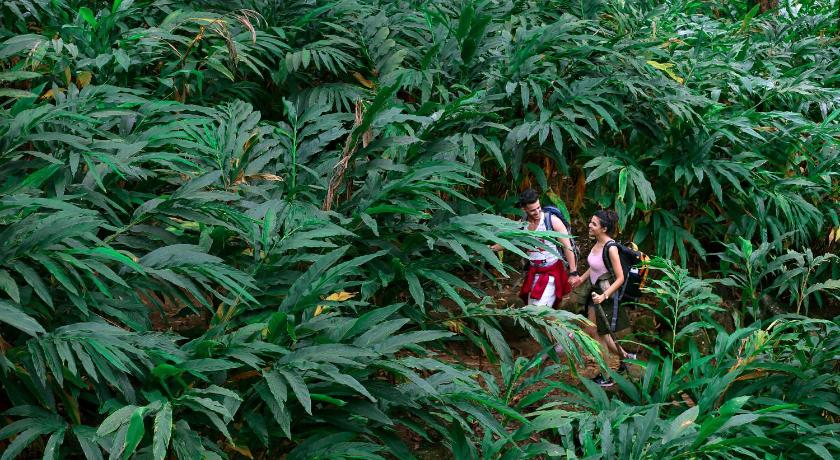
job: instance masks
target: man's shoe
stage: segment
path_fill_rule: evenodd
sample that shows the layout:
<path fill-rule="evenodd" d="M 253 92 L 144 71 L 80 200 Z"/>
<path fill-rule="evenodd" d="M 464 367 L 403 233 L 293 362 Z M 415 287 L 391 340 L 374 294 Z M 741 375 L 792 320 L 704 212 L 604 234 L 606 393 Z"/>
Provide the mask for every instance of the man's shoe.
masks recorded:
<path fill-rule="evenodd" d="M 594 382 L 600 386 L 605 388 L 612 387 L 614 384 L 613 380 L 608 378 L 605 378 L 600 374 L 593 378 Z"/>

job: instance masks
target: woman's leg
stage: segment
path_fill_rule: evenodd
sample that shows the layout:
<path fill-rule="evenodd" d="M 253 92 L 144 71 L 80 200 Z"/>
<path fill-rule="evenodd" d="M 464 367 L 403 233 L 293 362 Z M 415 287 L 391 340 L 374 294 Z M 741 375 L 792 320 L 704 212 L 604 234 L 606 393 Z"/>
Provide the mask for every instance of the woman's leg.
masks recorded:
<path fill-rule="evenodd" d="M 611 334 L 600 334 L 597 329 L 597 306 L 591 304 L 588 310 L 588 318 L 594 325 L 586 328 L 586 332 L 600 343 L 602 347 L 602 353 L 605 363 L 608 363 L 609 355 L 612 354 L 618 357 L 619 363 L 628 356 L 627 352 L 614 340 Z"/>
<path fill-rule="evenodd" d="M 619 359 L 623 359 L 627 358 L 627 352 L 622 348 L 620 344 L 616 343 L 612 336 L 613 335 L 608 334 L 603 337 L 609 351 L 615 355 L 619 356 Z"/>
<path fill-rule="evenodd" d="M 587 312 L 587 316 L 592 325 L 593 326 L 587 326 L 586 331 L 589 335 L 598 341 L 600 346 L 602 357 L 606 363 L 608 359 L 610 351 L 609 346 L 606 341 L 604 336 L 598 333 L 597 328 L 597 320 L 596 305 L 590 305 Z"/>

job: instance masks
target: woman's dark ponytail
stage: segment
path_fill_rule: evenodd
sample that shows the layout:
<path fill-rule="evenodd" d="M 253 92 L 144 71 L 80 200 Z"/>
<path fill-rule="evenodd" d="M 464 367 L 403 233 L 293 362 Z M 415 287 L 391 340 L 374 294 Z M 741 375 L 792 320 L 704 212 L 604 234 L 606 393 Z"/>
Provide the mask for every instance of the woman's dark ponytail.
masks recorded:
<path fill-rule="evenodd" d="M 600 222 L 602 227 L 606 229 L 607 234 L 612 235 L 615 231 L 617 227 L 618 219 L 617 213 L 612 210 L 598 210 L 593 214 L 598 218 Z"/>

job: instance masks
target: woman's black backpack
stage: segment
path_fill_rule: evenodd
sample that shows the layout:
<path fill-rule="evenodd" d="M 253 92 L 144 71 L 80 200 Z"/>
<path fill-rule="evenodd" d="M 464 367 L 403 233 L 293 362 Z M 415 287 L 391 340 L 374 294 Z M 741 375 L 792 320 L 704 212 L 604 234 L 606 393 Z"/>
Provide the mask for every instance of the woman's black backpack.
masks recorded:
<path fill-rule="evenodd" d="M 609 240 L 604 247 L 602 254 L 604 264 L 612 276 L 616 277 L 609 259 L 609 248 L 613 246 L 618 248 L 619 256 L 624 276 L 624 282 L 617 294 L 618 300 L 622 302 L 637 302 L 641 296 L 641 290 L 644 286 L 647 279 L 649 268 L 649 257 L 638 249 L 634 243 L 629 243 L 630 247 L 624 245 L 613 240 Z"/>

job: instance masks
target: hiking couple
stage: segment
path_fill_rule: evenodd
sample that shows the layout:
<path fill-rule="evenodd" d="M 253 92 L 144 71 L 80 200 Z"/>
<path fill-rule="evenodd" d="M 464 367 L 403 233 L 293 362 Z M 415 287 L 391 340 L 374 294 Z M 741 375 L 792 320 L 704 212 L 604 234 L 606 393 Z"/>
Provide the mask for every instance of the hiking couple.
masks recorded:
<path fill-rule="evenodd" d="M 619 247 L 610 236 L 615 233 L 618 218 L 614 211 L 598 210 L 591 218 L 588 225 L 588 234 L 596 241 L 587 258 L 588 268 L 584 273 L 578 274 L 578 262 L 575 252 L 576 247 L 570 238 L 559 238 L 562 251 L 550 241 L 541 239 L 544 246 L 528 251 L 528 270 L 519 295 L 528 305 L 541 305 L 571 309 L 584 302 L 587 317 L 594 326 L 586 326 L 586 332 L 600 343 L 603 350 L 619 357 L 618 371 L 627 370 L 623 359 L 635 359 L 636 355 L 626 352 L 617 342 L 615 333 L 629 327 L 630 323 L 626 308 L 619 303 L 620 293 L 625 280 L 625 273 L 620 260 Z M 571 236 L 569 226 L 554 208 L 543 209 L 537 191 L 528 189 L 520 194 L 518 206 L 526 213 L 526 224 L 524 229 L 531 231 L 552 231 Z M 612 380 L 599 375 L 594 378 L 595 383 L 605 387 L 614 385 Z M 573 291 L 578 295 L 569 295 Z M 492 248 L 498 250 L 498 245 Z"/>

